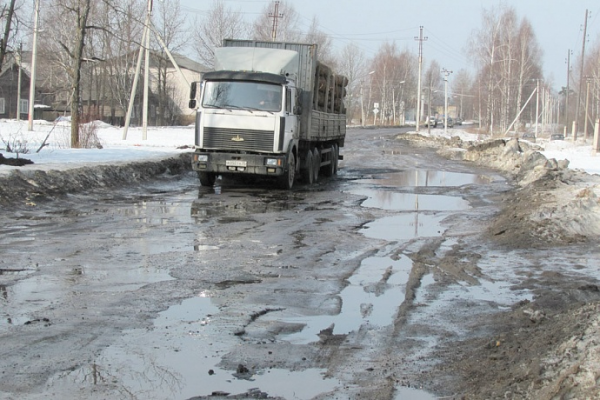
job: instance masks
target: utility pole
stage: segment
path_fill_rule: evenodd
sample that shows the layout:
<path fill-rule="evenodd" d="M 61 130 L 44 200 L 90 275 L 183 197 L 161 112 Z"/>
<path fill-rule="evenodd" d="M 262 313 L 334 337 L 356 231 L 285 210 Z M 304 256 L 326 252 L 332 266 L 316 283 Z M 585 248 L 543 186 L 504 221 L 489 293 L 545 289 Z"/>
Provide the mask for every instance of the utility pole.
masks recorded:
<path fill-rule="evenodd" d="M 568 123 L 568 107 L 570 87 L 570 56 L 572 52 L 571 50 L 568 50 L 567 65 L 567 81 L 565 99 L 565 114 L 564 118 L 565 130 L 565 135 Z"/>
<path fill-rule="evenodd" d="M 540 79 L 536 79 L 536 106 L 535 125 L 535 131 L 534 136 L 537 140 L 538 134 L 538 129 L 539 109 L 539 83 Z"/>
<path fill-rule="evenodd" d="M 35 5 L 35 10 L 34 27 L 32 49 L 32 59 L 30 79 L 29 107 L 28 114 L 28 131 L 33 131 L 34 104 L 35 100 L 35 89 L 36 69 L 37 47 L 37 42 L 38 26 L 40 6 L 40 0 L 36 0 Z"/>
<path fill-rule="evenodd" d="M 582 50 L 581 57 L 580 76 L 579 85 L 578 98 L 576 114 L 576 120 L 578 120 L 580 113 L 581 94 L 582 90 L 583 80 L 584 69 L 585 53 L 585 46 L 587 35 L 587 29 L 588 11 L 586 8 L 583 30 Z M 576 135 L 576 132 L 573 134 Z"/>
<path fill-rule="evenodd" d="M 444 74 L 445 98 L 445 102 L 444 119 L 444 133 L 446 136 L 447 132 L 448 110 L 448 98 L 447 91 L 448 81 L 448 77 L 452 72 L 445 69 L 442 69 L 442 73 Z"/>
<path fill-rule="evenodd" d="M 423 36 L 423 26 L 420 26 L 420 32 L 419 37 L 415 37 L 415 40 L 419 41 L 418 64 L 418 86 L 417 91 L 418 91 L 417 95 L 416 130 L 417 134 L 419 132 L 421 113 L 421 86 L 422 64 L 422 53 L 423 41 L 425 41 L 429 38 Z"/>
<path fill-rule="evenodd" d="M 585 108 L 584 129 L 584 139 L 587 140 L 588 138 L 588 115 L 589 97 L 590 81 L 590 77 L 586 77 L 586 99 Z"/>
<path fill-rule="evenodd" d="M 126 141 L 128 129 L 130 125 L 131 117 L 134 106 L 135 97 L 141 69 L 142 56 L 145 54 L 144 88 L 143 109 L 143 140 L 147 139 L 148 100 L 149 86 L 149 75 L 150 35 L 152 31 L 173 65 L 180 75 L 183 81 L 189 86 L 189 83 L 170 52 L 165 43 L 156 29 L 152 24 L 151 17 L 153 5 L 153 0 L 148 0 L 146 19 L 140 44 L 140 48 L 138 56 L 134 78 L 132 85 L 122 138 Z"/>
<path fill-rule="evenodd" d="M 283 17 L 283 13 L 279 13 L 279 5 L 280 1 L 275 1 L 274 8 L 274 13 L 269 13 L 269 17 L 273 18 L 272 31 L 272 42 L 276 41 L 277 36 L 278 20 Z"/>
<path fill-rule="evenodd" d="M 22 43 L 20 43 L 19 46 L 17 53 L 17 57 L 16 57 L 18 65 L 18 72 L 17 95 L 17 105 L 16 120 L 20 122 L 21 106 L 20 108 L 21 98 L 21 92 L 22 70 Z"/>

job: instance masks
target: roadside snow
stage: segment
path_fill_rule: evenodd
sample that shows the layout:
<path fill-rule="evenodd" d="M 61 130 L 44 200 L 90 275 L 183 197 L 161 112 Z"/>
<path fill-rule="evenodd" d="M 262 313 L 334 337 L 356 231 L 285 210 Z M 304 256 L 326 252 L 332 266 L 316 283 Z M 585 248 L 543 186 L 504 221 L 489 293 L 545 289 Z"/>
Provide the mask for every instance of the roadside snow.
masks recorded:
<path fill-rule="evenodd" d="M 27 148 L 27 153 L 19 154 L 19 158 L 27 158 L 35 163 L 19 167 L 0 165 L 0 174 L 6 174 L 15 169 L 24 170 L 61 170 L 80 167 L 88 165 L 111 164 L 123 162 L 158 159 L 173 156 L 183 152 L 189 152 L 194 143 L 194 130 L 193 126 L 183 127 L 149 127 L 147 131 L 147 140 L 142 139 L 142 127 L 129 128 L 126 140 L 123 140 L 123 128 L 112 126 L 96 121 L 96 133 L 102 148 L 84 149 L 69 149 L 70 127 L 70 122 L 60 122 L 56 124 L 44 121 L 34 121 L 34 128 L 31 132 L 27 130 L 27 121 L 5 120 L 0 120 L 0 152 L 7 158 L 15 158 L 17 154 L 5 152 L 7 144 L 13 147 L 19 143 Z M 40 152 L 36 152 L 48 134 L 47 144 Z"/>
<path fill-rule="evenodd" d="M 178 127 L 148 127 L 146 141 L 142 137 L 142 127 L 129 128 L 126 140 L 123 140 L 123 128 L 112 126 L 98 121 L 94 122 L 102 149 L 69 149 L 70 122 L 60 122 L 56 124 L 44 121 L 34 121 L 34 131 L 27 131 L 27 121 L 0 120 L 0 151 L 6 158 L 15 157 L 16 153 L 7 153 L 5 149 L 7 144 L 13 145 L 18 141 L 25 142 L 29 153 L 18 156 L 32 160 L 34 164 L 21 167 L 0 165 L 0 174 L 5 174 L 14 169 L 29 170 L 61 170 L 95 164 L 135 161 L 162 158 L 190 151 L 194 144 L 194 126 Z M 600 174 L 600 157 L 592 153 L 591 139 L 587 141 L 579 140 L 575 142 L 569 140 L 553 141 L 538 139 L 541 153 L 548 159 L 569 160 L 569 169 L 580 169 L 591 174 Z M 432 129 L 430 133 L 425 128 L 418 133 L 423 136 L 444 137 L 450 138 L 458 136 L 464 141 L 477 142 L 487 138 L 471 133 L 459 128 L 453 128 L 444 133 L 444 129 Z M 37 150 L 49 132 L 48 145 L 37 154 Z"/>
<path fill-rule="evenodd" d="M 539 146 L 541 152 L 547 159 L 568 160 L 570 169 L 579 169 L 591 174 L 600 174 L 600 155 L 595 154 L 592 150 L 592 139 L 587 140 L 579 139 L 573 143 L 572 139 L 568 138 L 564 140 L 558 140 L 538 139 L 534 145 Z M 440 137 L 447 137 L 445 138 L 457 137 L 466 142 L 477 142 L 490 138 L 485 136 L 469 133 L 462 129 L 448 129 L 446 134 L 444 134 L 444 129 L 432 129 L 429 134 L 426 128 L 418 133 L 423 136 Z"/>

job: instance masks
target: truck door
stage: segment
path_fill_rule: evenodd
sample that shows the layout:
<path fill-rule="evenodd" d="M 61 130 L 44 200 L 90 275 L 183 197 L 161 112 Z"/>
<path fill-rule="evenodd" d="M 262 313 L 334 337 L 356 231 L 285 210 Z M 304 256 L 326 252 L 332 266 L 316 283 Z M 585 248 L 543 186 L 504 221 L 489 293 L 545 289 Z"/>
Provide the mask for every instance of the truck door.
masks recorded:
<path fill-rule="evenodd" d="M 297 116 L 293 112 L 295 104 L 295 89 L 286 86 L 285 91 L 285 106 L 284 110 L 285 126 L 285 137 L 289 139 L 290 138 L 298 139 L 299 136 Z"/>

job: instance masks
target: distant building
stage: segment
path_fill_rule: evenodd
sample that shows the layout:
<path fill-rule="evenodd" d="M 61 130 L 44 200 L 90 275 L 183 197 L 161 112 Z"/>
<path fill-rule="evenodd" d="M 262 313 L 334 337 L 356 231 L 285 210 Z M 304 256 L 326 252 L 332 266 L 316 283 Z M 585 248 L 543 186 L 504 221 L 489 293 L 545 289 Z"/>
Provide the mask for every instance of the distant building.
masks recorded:
<path fill-rule="evenodd" d="M 91 60 L 82 65 L 81 96 L 81 105 L 82 121 L 98 119 L 114 125 L 122 125 L 125 119 L 132 87 L 138 53 L 136 52 L 115 59 L 107 60 Z M 185 81 L 165 54 L 154 52 L 150 53 L 148 125 L 171 125 L 188 124 L 193 121 L 193 111 L 188 109 L 189 91 L 189 83 L 200 80 L 201 73 L 209 70 L 208 68 L 186 57 L 174 54 L 173 57 L 185 78 Z M 35 119 L 53 120 L 62 115 L 69 115 L 71 95 L 70 82 L 63 69 L 42 54 L 38 54 L 36 73 Z M 21 70 L 20 101 L 20 119 L 28 119 L 30 78 L 31 74 L 31 52 L 24 52 L 20 64 L 13 53 L 8 56 L 0 73 L 0 118 L 17 118 L 18 81 L 19 69 Z M 131 125 L 141 125 L 143 93 L 143 65 L 142 65 L 131 118 Z"/>

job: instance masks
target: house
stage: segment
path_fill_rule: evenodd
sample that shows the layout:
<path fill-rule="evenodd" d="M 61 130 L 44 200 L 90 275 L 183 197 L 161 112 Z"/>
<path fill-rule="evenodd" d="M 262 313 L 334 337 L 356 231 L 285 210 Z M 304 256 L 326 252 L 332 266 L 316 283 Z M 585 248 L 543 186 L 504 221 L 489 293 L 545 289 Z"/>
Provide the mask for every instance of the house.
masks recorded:
<path fill-rule="evenodd" d="M 109 60 L 87 60 L 83 63 L 81 73 L 81 106 L 82 121 L 98 119 L 114 125 L 123 125 L 128 107 L 134 78 L 138 52 L 134 52 L 118 58 Z M 148 119 L 149 125 L 175 125 L 192 123 L 194 116 L 193 111 L 188 109 L 189 93 L 189 84 L 200 79 L 202 72 L 208 71 L 208 68 L 184 56 L 174 54 L 173 58 L 179 67 L 181 75 L 165 53 L 150 52 Z M 42 54 L 38 54 L 36 73 L 35 118 L 53 121 L 57 116 L 70 114 L 71 91 L 69 78 L 63 70 Z M 21 76 L 20 97 L 20 117 L 27 120 L 31 69 L 31 52 L 23 52 L 22 63 L 18 62 L 13 53 L 8 56 L 0 73 L 0 118 L 16 118 L 17 110 L 19 71 Z M 131 121 L 132 125 L 141 125 L 142 114 L 144 71 L 142 66 L 137 87 Z"/>
<path fill-rule="evenodd" d="M 21 59 L 16 53 L 9 53 L 6 57 L 0 73 L 0 118 L 23 119 L 28 119 L 29 109 L 29 99 L 31 76 L 30 66 L 31 52 L 23 52 Z M 44 118 L 45 112 L 51 108 L 44 100 L 48 100 L 44 93 L 43 85 L 44 77 L 40 75 L 36 78 L 36 91 L 34 109 L 34 119 Z M 19 103 L 19 107 L 17 109 L 17 103 Z"/>
<path fill-rule="evenodd" d="M 151 51 L 149 60 L 148 124 L 153 126 L 168 125 L 186 125 L 192 123 L 194 119 L 194 112 L 188 108 L 190 86 L 190 82 L 200 80 L 202 72 L 208 71 L 208 68 L 182 55 L 173 54 L 173 58 L 182 73 L 179 73 L 166 54 Z M 118 58 L 94 63 L 89 63 L 82 72 L 82 110 L 84 115 L 90 115 L 114 125 L 123 125 L 125 120 L 135 74 L 138 52 L 134 52 Z M 131 125 L 141 125 L 142 117 L 144 74 L 144 64 L 142 60 L 131 118 Z"/>

